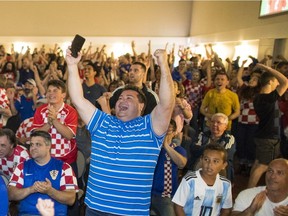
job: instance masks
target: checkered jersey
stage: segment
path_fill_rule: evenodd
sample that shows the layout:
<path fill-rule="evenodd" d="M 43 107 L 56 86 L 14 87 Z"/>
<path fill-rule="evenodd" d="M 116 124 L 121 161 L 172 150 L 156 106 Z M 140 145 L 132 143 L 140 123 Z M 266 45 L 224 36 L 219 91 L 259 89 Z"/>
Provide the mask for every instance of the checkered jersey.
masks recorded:
<path fill-rule="evenodd" d="M 198 84 L 198 83 L 195 84 L 188 80 L 186 80 L 183 82 L 184 88 L 185 86 L 185 91 L 188 101 L 192 108 L 200 107 L 201 101 L 202 101 L 204 85 L 205 85 L 204 82 Z"/>
<path fill-rule="evenodd" d="M 17 131 L 16 132 L 16 137 L 19 138 L 30 138 L 31 131 L 32 129 L 33 121 L 34 117 L 30 117 L 32 118 L 25 119 L 20 125 Z M 30 144 L 30 140 L 29 140 L 25 142 L 27 143 L 25 144 Z"/>
<path fill-rule="evenodd" d="M 10 109 L 9 105 L 9 101 L 7 96 L 6 91 L 4 88 L 0 88 L 0 108 L 9 109 Z M 0 120 L 0 128 L 1 128 L 6 125 L 8 118 L 5 116 L 1 115 Z"/>
<path fill-rule="evenodd" d="M 166 151 L 165 155 L 166 159 L 164 162 L 164 190 L 162 194 L 162 197 L 171 197 L 172 189 L 172 165 L 171 158 Z M 174 149 L 177 145 L 175 143 L 171 143 L 170 146 L 171 147 Z"/>
<path fill-rule="evenodd" d="M 253 101 L 247 100 L 242 99 L 240 105 L 240 115 L 238 119 L 238 122 L 244 124 L 258 124 L 259 122 L 259 120 L 257 116 L 254 108 Z"/>
<path fill-rule="evenodd" d="M 0 108 L 8 108 L 9 106 L 9 101 L 7 96 L 6 91 L 4 88 L 0 88 Z"/>
<path fill-rule="evenodd" d="M 76 161 L 77 155 L 77 148 L 75 138 L 69 140 L 62 136 L 52 124 L 48 132 L 50 133 L 52 139 L 51 150 L 51 156 L 59 159 L 65 162 L 70 163 Z M 69 128 L 75 136 L 78 122 L 78 118 L 76 110 L 67 104 L 62 103 L 64 104 L 59 110 L 57 114 L 57 119 L 63 124 Z M 44 104 L 36 109 L 33 122 L 32 129 L 38 128 L 42 127 L 45 123 L 48 123 L 48 104 Z"/>
<path fill-rule="evenodd" d="M 20 163 L 30 158 L 28 151 L 26 148 L 20 145 L 18 145 L 14 148 L 13 153 L 10 157 L 0 158 L 0 173 L 3 173 L 9 180 L 16 166 Z"/>
<path fill-rule="evenodd" d="M 60 191 L 69 190 L 74 190 L 78 191 L 78 189 L 77 180 L 73 171 L 70 165 L 64 162 L 62 168 L 60 182 Z M 24 162 L 19 164 L 18 164 L 13 173 L 9 182 L 9 186 L 14 186 L 18 188 L 22 188 L 24 184 L 25 179 L 24 174 Z"/>

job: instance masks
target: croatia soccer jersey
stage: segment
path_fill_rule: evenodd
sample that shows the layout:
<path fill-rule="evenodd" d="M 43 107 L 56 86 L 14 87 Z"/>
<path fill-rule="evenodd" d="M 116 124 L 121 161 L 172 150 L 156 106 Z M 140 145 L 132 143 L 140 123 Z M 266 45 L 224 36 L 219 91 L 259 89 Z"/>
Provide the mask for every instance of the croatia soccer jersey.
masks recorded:
<path fill-rule="evenodd" d="M 10 179 L 9 186 L 13 186 L 19 188 L 25 188 L 33 186 L 35 182 L 39 181 L 42 182 L 48 181 L 45 179 L 49 179 L 53 188 L 57 190 L 63 191 L 68 190 L 78 190 L 77 180 L 70 165 L 62 161 L 58 160 L 52 157 L 49 162 L 42 166 L 36 163 L 34 159 L 29 160 L 19 164 L 15 169 Z M 49 194 L 36 193 L 32 193 L 20 201 L 19 209 L 20 215 L 35 215 L 39 214 L 36 206 L 38 198 L 47 199 L 52 198 L 47 195 Z M 67 215 L 67 205 L 63 204 L 53 199 L 55 210 L 55 215 Z"/>
<path fill-rule="evenodd" d="M 14 149 L 12 155 L 8 157 L 2 158 L 0 158 L 0 173 L 4 174 L 9 180 L 16 166 L 20 163 L 30 158 L 28 151 L 26 148 L 20 145 L 17 145 Z"/>
<path fill-rule="evenodd" d="M 77 148 L 75 138 L 70 139 L 70 140 L 61 135 L 52 124 L 48 132 L 51 136 L 52 140 L 51 151 L 51 156 L 59 159 L 70 164 L 76 161 L 77 155 Z M 63 103 L 63 106 L 59 110 L 57 114 L 57 119 L 63 124 L 69 128 L 75 136 L 76 134 L 78 119 L 77 113 L 75 109 L 68 105 Z M 48 108 L 49 104 L 45 104 L 36 109 L 34 117 L 33 125 L 33 129 L 41 127 L 48 122 Z"/>
<path fill-rule="evenodd" d="M 16 132 L 16 137 L 19 139 L 24 138 L 28 138 L 30 139 L 30 136 L 33 123 L 34 117 L 30 117 L 32 118 L 25 119 L 20 125 L 17 131 Z M 30 144 L 30 140 L 28 140 L 27 142 L 26 140 L 26 144 Z"/>

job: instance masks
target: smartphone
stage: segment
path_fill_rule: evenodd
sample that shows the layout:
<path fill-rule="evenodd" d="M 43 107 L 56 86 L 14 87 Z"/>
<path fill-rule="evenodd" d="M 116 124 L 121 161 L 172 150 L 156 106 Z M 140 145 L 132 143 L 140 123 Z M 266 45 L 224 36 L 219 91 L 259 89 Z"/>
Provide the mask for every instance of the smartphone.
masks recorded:
<path fill-rule="evenodd" d="M 77 58 L 78 54 L 78 53 L 81 49 L 84 44 L 84 43 L 86 39 L 81 36 L 77 34 L 76 34 L 72 42 L 71 46 L 71 50 L 72 54 L 71 55 L 76 58 Z"/>

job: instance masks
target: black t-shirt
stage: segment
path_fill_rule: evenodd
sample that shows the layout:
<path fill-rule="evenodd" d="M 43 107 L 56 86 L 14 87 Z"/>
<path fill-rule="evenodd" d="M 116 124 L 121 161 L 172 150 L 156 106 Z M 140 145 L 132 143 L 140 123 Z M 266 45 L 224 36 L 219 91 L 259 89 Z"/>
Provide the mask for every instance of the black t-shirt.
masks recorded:
<path fill-rule="evenodd" d="M 255 98 L 253 102 L 256 113 L 259 118 L 259 125 L 255 135 L 256 138 L 271 139 L 275 139 L 279 138 L 279 136 L 277 128 L 275 124 L 275 118 L 278 118 L 275 108 L 278 98 L 280 97 L 277 91 L 276 90 L 268 94 L 258 94 Z"/>

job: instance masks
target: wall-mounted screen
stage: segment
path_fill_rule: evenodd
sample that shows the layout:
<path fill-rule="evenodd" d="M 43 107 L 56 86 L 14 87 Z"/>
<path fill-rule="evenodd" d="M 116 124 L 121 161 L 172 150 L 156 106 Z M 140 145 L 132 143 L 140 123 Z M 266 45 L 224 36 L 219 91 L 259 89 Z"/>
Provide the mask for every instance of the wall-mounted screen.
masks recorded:
<path fill-rule="evenodd" d="M 288 12 L 288 0 L 261 0 L 260 15 L 260 17 L 271 15 L 274 15 L 285 12 Z"/>

